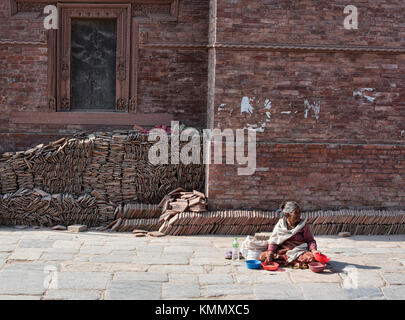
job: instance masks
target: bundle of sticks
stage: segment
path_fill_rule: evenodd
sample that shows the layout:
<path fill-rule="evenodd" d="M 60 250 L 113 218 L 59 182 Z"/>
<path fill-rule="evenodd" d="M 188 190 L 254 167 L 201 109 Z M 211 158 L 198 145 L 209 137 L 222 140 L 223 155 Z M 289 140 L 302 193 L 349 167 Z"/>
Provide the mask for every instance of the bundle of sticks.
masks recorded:
<path fill-rule="evenodd" d="M 184 235 L 207 234 L 218 234 L 247 235 L 262 231 L 271 231 L 280 216 L 274 212 L 253 211 L 239 210 L 228 210 L 226 211 L 216 211 L 200 213 L 201 212 L 182 212 L 172 217 L 164 222 L 159 231 L 169 235 Z"/>
<path fill-rule="evenodd" d="M 69 138 L 62 138 L 47 145 L 41 144 L 26 151 L 4 153 L 0 158 L 0 195 L 12 194 L 21 189 L 30 190 L 39 189 L 51 195 L 60 194 L 68 194 L 74 197 L 90 195 L 96 198 L 99 204 L 98 208 L 101 216 L 101 221 L 109 223 L 114 220 L 114 212 L 118 206 L 131 203 L 158 204 L 165 195 L 179 185 L 198 190 L 204 187 L 204 164 L 151 164 L 148 158 L 150 147 L 155 143 L 148 141 L 148 135 L 132 130 L 116 130 L 109 132 L 96 132 L 92 134 L 79 134 Z M 38 218 L 38 221 L 25 220 L 26 223 L 39 224 L 42 220 Z M 19 206 L 18 211 L 23 212 L 25 208 Z M 32 218 L 39 215 L 43 211 L 38 211 Z M 137 218 L 151 218 L 148 216 L 137 216 Z M 56 212 L 55 215 L 63 215 L 63 212 Z M 5 219 L 10 223 L 15 220 Z M 0 210 L 0 216 L 4 213 Z"/>
<path fill-rule="evenodd" d="M 259 232 L 271 232 L 280 217 L 279 213 L 268 211 L 258 211 L 246 210 L 242 211 L 234 210 L 225 210 L 227 211 L 203 212 L 205 213 L 193 212 L 183 212 L 175 215 L 165 221 L 159 230 L 168 235 L 222 234 L 227 235 L 247 235 Z M 380 235 L 405 234 L 405 211 L 394 211 L 362 210 L 339 210 L 337 211 L 321 211 L 303 212 L 302 218 L 306 218 L 314 235 L 336 235 L 340 232 L 349 232 L 354 235 Z"/>
<path fill-rule="evenodd" d="M 162 208 L 162 214 L 160 217 L 160 221 L 167 221 L 179 213 L 188 211 L 195 212 L 203 212 L 207 211 L 207 200 L 204 194 L 201 192 L 194 190 L 191 192 L 186 192 L 183 188 L 179 187 L 172 191 L 167 194 L 162 200 L 159 204 L 159 208 Z"/>
<path fill-rule="evenodd" d="M 113 204 L 100 200 L 88 194 L 78 196 L 66 193 L 50 194 L 42 190 L 38 189 L 33 190 L 22 188 L 13 193 L 0 195 L 0 224 L 5 225 L 37 225 L 50 227 L 57 225 L 85 224 L 90 227 L 95 226 L 99 226 L 109 222 L 113 218 L 116 207 Z"/>
<path fill-rule="evenodd" d="M 132 231 L 138 229 L 149 231 L 157 231 L 163 223 L 159 221 L 159 217 L 161 212 L 160 208 L 156 205 L 146 204 L 131 203 L 123 205 L 119 205 L 115 213 L 115 219 L 109 223 L 109 224 L 105 229 L 111 228 L 111 231 L 117 231 L 121 232 Z"/>

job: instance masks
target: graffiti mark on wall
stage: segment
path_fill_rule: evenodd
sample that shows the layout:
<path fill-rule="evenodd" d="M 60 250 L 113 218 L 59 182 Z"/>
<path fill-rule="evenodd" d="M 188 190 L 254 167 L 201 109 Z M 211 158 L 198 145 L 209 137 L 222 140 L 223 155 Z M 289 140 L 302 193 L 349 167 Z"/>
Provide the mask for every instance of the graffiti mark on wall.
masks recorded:
<path fill-rule="evenodd" d="M 305 108 L 305 112 L 304 117 L 307 119 L 310 113 L 311 110 L 312 112 L 312 117 L 314 117 L 317 121 L 319 118 L 320 108 L 320 104 L 319 102 L 315 102 L 311 104 L 308 100 L 305 100 L 304 103 Z"/>

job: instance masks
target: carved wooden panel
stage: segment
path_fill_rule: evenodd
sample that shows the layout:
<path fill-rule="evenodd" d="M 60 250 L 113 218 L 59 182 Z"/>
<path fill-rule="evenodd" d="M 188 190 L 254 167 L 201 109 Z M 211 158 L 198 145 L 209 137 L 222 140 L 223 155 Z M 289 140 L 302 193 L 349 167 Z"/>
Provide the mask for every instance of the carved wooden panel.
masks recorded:
<path fill-rule="evenodd" d="M 115 70 L 116 58 L 116 20 L 110 19 L 72 19 L 71 42 L 71 110 L 89 110 L 93 109 L 114 110 L 115 106 L 115 94 L 116 74 Z M 125 69 L 120 71 L 125 74 Z M 120 65 L 124 65 L 120 60 Z"/>
<path fill-rule="evenodd" d="M 115 70 L 116 74 L 115 89 L 115 111 L 128 111 L 129 100 L 130 70 L 130 55 L 131 45 L 130 40 L 131 14 L 130 5 L 120 4 L 58 4 L 60 19 L 60 26 L 58 32 L 58 111 L 69 111 L 72 107 L 71 93 L 72 79 L 72 39 L 71 35 L 72 25 L 72 19 L 114 19 L 116 22 L 116 43 Z"/>

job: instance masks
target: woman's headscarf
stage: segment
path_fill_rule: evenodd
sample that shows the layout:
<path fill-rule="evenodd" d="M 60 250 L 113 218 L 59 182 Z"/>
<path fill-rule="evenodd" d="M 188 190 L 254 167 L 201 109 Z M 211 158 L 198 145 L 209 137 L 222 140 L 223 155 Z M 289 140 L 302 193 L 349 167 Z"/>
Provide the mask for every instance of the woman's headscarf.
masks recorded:
<path fill-rule="evenodd" d="M 287 201 L 281 205 L 281 212 L 285 215 L 289 213 L 291 213 L 295 211 L 296 209 L 300 209 L 300 207 L 297 202 L 293 201 Z"/>

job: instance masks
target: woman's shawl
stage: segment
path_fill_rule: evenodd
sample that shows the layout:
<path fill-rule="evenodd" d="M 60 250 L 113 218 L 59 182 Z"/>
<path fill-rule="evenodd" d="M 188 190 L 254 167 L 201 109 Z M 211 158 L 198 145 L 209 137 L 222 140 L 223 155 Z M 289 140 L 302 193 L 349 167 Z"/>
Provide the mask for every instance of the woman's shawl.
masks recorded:
<path fill-rule="evenodd" d="M 287 221 L 286 217 L 282 217 L 275 226 L 271 235 L 268 241 L 269 244 L 274 244 L 279 245 L 281 244 L 302 230 L 305 225 L 306 225 L 307 219 L 303 220 L 292 230 L 288 230 L 287 225 Z M 296 259 L 308 249 L 308 245 L 305 243 L 297 246 L 291 250 L 287 251 L 286 255 L 288 263 Z"/>

